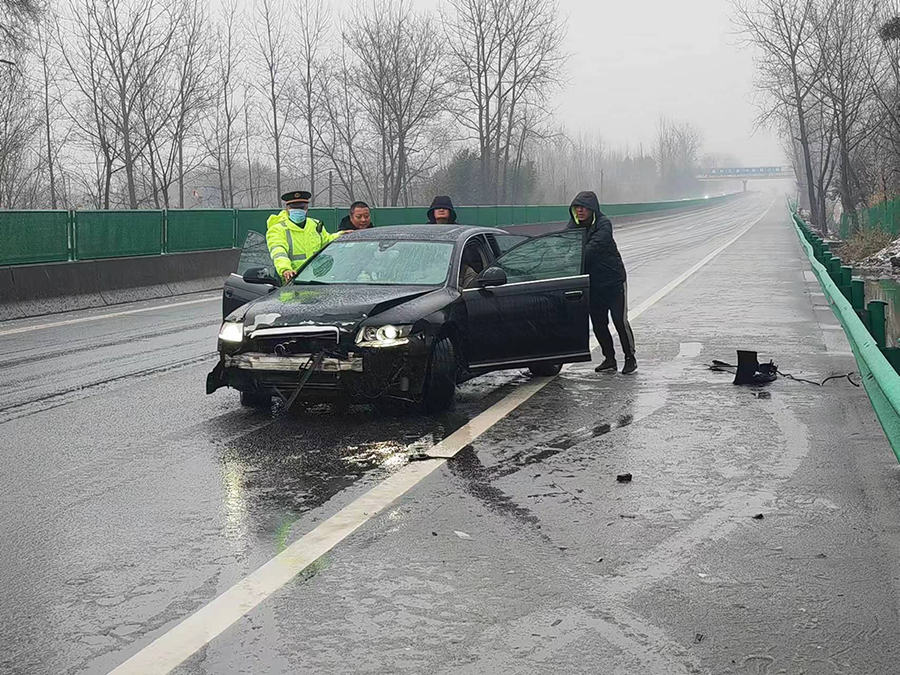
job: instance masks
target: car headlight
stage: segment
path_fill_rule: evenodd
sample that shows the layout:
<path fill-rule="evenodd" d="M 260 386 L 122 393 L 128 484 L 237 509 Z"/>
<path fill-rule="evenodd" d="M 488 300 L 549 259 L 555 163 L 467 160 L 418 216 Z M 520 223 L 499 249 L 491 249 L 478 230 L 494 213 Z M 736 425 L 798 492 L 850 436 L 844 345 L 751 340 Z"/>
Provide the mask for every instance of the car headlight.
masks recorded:
<path fill-rule="evenodd" d="M 221 326 L 218 337 L 224 342 L 239 343 L 243 341 L 243 323 L 241 322 L 226 321 Z"/>
<path fill-rule="evenodd" d="M 363 347 L 393 347 L 408 344 L 409 340 L 409 336 L 412 330 L 412 325 L 386 325 L 382 326 L 368 326 L 361 328 L 356 338 L 356 345 Z"/>

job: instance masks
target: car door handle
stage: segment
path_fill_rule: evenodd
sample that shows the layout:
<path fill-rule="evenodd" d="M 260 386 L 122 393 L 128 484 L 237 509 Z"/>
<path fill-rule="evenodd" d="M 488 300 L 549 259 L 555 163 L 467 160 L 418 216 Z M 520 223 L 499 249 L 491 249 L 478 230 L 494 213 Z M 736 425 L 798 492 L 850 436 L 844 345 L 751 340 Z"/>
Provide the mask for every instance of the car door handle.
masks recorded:
<path fill-rule="evenodd" d="M 584 296 L 584 292 L 580 290 L 569 291 L 565 292 L 564 297 L 569 301 L 575 301 L 579 300 Z"/>

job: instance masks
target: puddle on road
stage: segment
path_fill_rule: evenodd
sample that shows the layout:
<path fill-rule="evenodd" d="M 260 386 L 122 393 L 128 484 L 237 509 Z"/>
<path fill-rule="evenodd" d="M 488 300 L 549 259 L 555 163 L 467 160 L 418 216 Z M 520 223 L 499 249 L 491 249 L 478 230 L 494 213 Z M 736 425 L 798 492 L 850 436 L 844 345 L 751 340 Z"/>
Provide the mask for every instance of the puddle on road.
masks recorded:
<path fill-rule="evenodd" d="M 271 537 L 279 547 L 287 543 L 290 527 L 306 513 L 320 507 L 361 479 L 368 477 L 378 480 L 439 443 L 507 393 L 509 387 L 529 378 L 519 373 L 508 373 L 486 378 L 475 386 L 463 385 L 455 410 L 436 417 L 413 414 L 385 418 L 368 405 L 353 405 L 349 412 L 337 415 L 329 404 L 311 405 L 300 411 L 285 412 L 277 402 L 268 413 L 234 409 L 190 431 L 204 433 L 223 448 L 220 457 L 227 537 L 238 540 L 251 536 Z"/>

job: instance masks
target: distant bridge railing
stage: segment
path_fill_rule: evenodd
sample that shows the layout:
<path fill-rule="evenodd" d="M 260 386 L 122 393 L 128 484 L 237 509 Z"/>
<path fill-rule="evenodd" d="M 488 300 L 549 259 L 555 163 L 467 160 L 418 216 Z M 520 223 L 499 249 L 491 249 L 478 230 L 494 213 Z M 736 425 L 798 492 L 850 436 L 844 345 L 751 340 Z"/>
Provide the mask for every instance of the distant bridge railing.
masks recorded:
<path fill-rule="evenodd" d="M 732 167 L 703 169 L 696 177 L 700 180 L 718 180 L 731 179 L 752 180 L 790 178 L 796 178 L 792 167 L 774 166 L 767 167 Z"/>

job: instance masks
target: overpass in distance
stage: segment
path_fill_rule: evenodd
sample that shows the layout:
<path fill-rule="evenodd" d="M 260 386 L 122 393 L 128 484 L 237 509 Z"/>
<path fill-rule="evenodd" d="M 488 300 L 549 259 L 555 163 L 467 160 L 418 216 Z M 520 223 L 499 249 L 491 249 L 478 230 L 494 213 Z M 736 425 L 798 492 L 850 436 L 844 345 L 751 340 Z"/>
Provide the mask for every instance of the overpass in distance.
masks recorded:
<path fill-rule="evenodd" d="M 792 166 L 764 166 L 762 167 L 727 167 L 703 169 L 696 177 L 699 181 L 733 180 L 737 179 L 743 181 L 744 192 L 747 188 L 747 182 L 751 180 L 796 179 Z"/>

